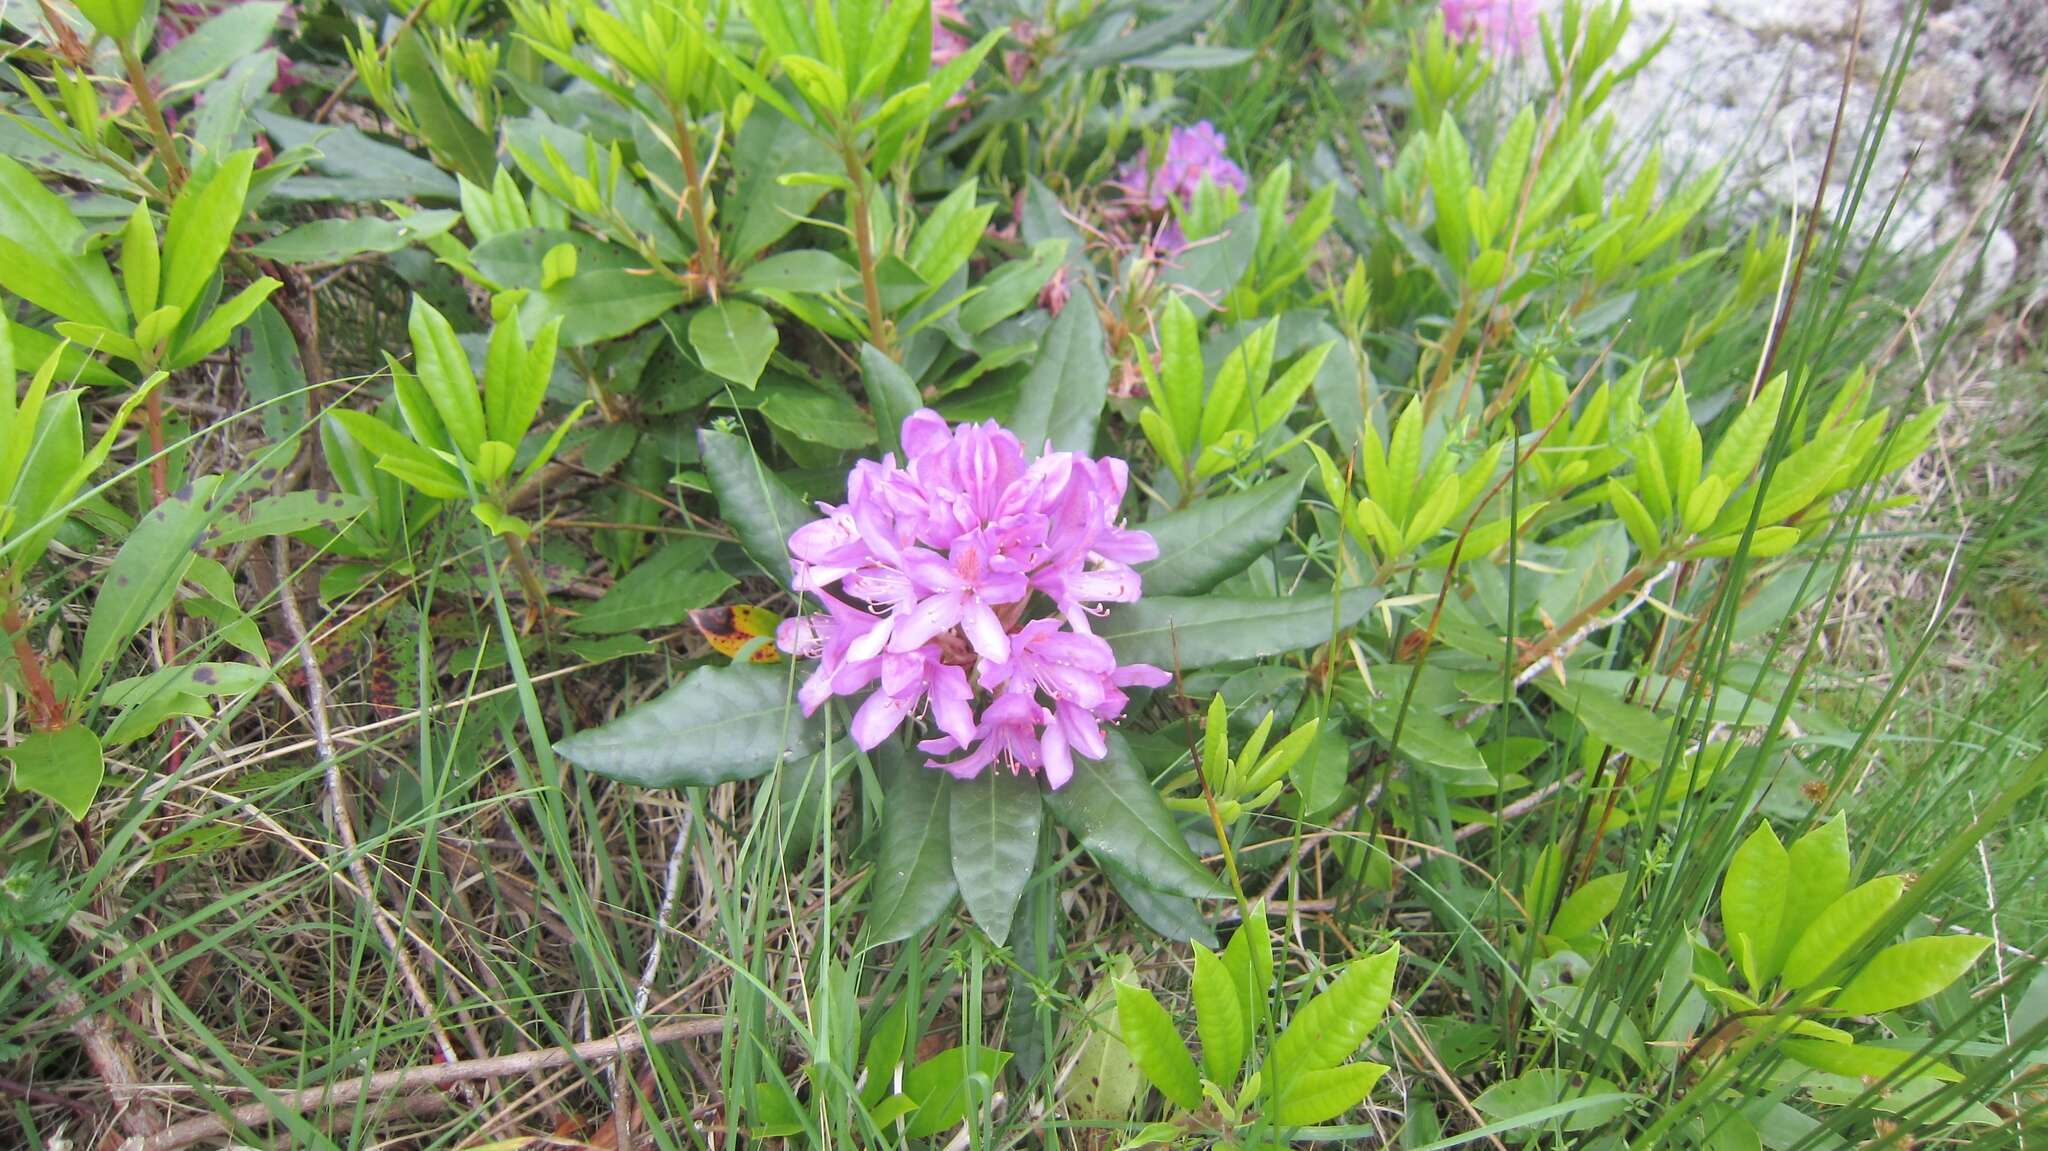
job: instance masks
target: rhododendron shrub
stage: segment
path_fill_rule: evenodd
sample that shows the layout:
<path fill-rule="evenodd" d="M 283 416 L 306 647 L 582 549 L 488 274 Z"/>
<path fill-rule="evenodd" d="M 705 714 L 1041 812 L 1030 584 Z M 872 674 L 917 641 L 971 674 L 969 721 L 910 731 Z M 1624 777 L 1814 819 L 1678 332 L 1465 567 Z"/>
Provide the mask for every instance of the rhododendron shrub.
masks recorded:
<path fill-rule="evenodd" d="M 820 610 L 784 621 L 776 638 L 782 650 L 818 661 L 798 692 L 806 716 L 833 697 L 866 695 L 853 714 L 850 734 L 863 749 L 873 749 L 910 720 L 936 730 L 920 743 L 930 765 L 967 780 L 994 765 L 1017 773 L 1040 773 L 1055 790 L 1073 777 L 1076 756 L 1098 760 L 1106 754 L 1103 726 L 1119 720 L 1129 703 L 1126 688 L 1162 686 L 1170 676 L 1142 662 L 1122 665 L 1089 623 L 1107 604 L 1136 601 L 1142 582 L 1133 566 L 1158 555 L 1152 537 L 1117 521 L 1129 475 L 1124 461 L 1053 450 L 1030 460 L 1018 436 L 992 422 L 951 427 L 933 411 L 919 410 L 902 425 L 903 455 L 855 463 L 844 505 L 821 505 L 824 517 L 798 528 L 789 539 L 794 590 L 813 596 Z"/>

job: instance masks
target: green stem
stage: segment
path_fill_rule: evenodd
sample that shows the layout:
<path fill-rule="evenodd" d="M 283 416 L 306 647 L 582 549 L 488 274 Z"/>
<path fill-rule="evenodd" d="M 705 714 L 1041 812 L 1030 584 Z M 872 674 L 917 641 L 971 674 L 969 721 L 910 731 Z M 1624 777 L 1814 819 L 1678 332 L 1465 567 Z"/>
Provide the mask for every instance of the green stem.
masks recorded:
<path fill-rule="evenodd" d="M 683 195 L 683 207 L 691 219 L 703 274 L 708 284 L 713 301 L 717 299 L 717 285 L 723 280 L 724 270 L 717 237 L 711 228 L 709 214 L 704 202 L 703 181 L 688 122 L 679 107 L 672 106 L 670 112 L 685 184 Z"/>
<path fill-rule="evenodd" d="M 128 81 L 157 145 L 157 151 L 164 165 L 170 192 L 174 195 L 186 180 L 186 172 L 177 152 L 176 144 L 160 105 L 157 101 L 140 58 L 128 44 L 122 43 L 119 50 Z"/>
<path fill-rule="evenodd" d="M 528 609 L 531 616 L 538 617 L 546 611 L 548 602 L 545 588 L 522 541 L 517 535 L 507 534 L 502 537 L 506 542 L 511 564 L 528 601 Z"/>
<path fill-rule="evenodd" d="M 880 301 L 876 259 L 870 225 L 870 191 L 868 173 L 858 151 L 850 140 L 842 142 L 842 153 L 851 187 L 850 193 L 855 243 L 869 328 L 869 340 L 883 353 L 894 358 L 893 333 Z"/>

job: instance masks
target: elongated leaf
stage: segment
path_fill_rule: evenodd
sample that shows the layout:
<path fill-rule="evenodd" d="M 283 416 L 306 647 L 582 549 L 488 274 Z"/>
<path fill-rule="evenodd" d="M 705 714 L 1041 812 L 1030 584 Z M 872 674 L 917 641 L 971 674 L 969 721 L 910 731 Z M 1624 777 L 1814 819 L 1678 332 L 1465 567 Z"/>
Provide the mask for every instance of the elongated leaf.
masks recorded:
<path fill-rule="evenodd" d="M 1146 595 L 1198 596 L 1241 571 L 1276 542 L 1292 519 L 1307 473 L 1267 481 L 1248 490 L 1203 500 L 1188 508 L 1145 522 L 1142 526 L 1158 543 L 1160 555 L 1139 569 Z"/>
<path fill-rule="evenodd" d="M 495 141 L 472 121 L 456 104 L 441 81 L 422 43 L 425 31 L 405 31 L 391 44 L 390 71 L 398 86 L 402 101 L 429 147 L 451 167 L 476 184 L 489 185 L 497 166 Z"/>
<path fill-rule="evenodd" d="M 86 697 L 116 658 L 168 604 L 195 555 L 194 549 L 214 515 L 212 498 L 220 477 L 203 476 L 168 496 L 162 503 L 141 517 L 102 578 L 81 650 L 77 692 Z"/>
<path fill-rule="evenodd" d="M 1573 939 L 1591 932 L 1602 923 L 1618 904 L 1627 878 L 1627 872 L 1617 872 L 1590 880 L 1572 892 L 1561 905 L 1551 924 L 1549 933 L 1567 939 Z"/>
<path fill-rule="evenodd" d="M 207 542 L 215 545 L 296 532 L 323 526 L 338 530 L 343 524 L 369 510 L 369 500 L 349 493 L 318 490 L 293 492 L 260 498 L 223 517 L 206 535 Z"/>
<path fill-rule="evenodd" d="M 720 377 L 750 389 L 756 385 L 778 343 L 778 334 L 773 321 L 760 307 L 742 300 L 727 299 L 700 309 L 691 317 L 688 331 L 691 346 L 705 369 Z"/>
<path fill-rule="evenodd" d="M 698 441 L 704 467 L 724 519 L 738 533 L 743 548 L 763 569 L 787 587 L 791 574 L 787 546 L 789 535 L 798 527 L 817 518 L 817 513 L 794 494 L 783 481 L 761 463 L 746 440 L 735 434 L 706 428 L 699 431 Z"/>
<path fill-rule="evenodd" d="M 14 159 L 0 154 L 0 287 L 65 319 L 121 330 L 126 330 L 123 295 L 102 257 L 84 252 L 85 231 L 67 204 Z"/>
<path fill-rule="evenodd" d="M 737 581 L 711 563 L 708 541 L 692 539 L 668 544 L 638 564 L 570 624 L 570 630 L 582 634 L 606 634 L 671 627 L 682 622 L 693 611 L 716 602 Z"/>
<path fill-rule="evenodd" d="M 992 764 L 978 779 L 953 782 L 949 787 L 949 834 L 952 871 L 966 906 L 981 929 L 998 945 L 1007 940 L 1018 902 L 1033 873 L 1044 810 L 1036 778 L 1017 775 Z"/>
<path fill-rule="evenodd" d="M 1337 604 L 1327 590 L 1305 590 L 1285 598 L 1147 596 L 1136 603 L 1114 606 L 1097 630 L 1124 663 L 1142 662 L 1172 670 L 1191 670 L 1212 664 L 1289 653 L 1327 642 L 1336 631 L 1355 625 L 1381 596 L 1376 589 L 1348 588 Z"/>
<path fill-rule="evenodd" d="M 1279 1124 L 1303 1126 L 1324 1123 L 1343 1114 L 1364 1101 L 1389 1068 L 1383 1064 L 1361 1061 L 1330 1069 L 1306 1073 L 1290 1080 L 1279 1096 L 1274 1117 Z"/>
<path fill-rule="evenodd" d="M 477 462 L 486 431 L 482 397 L 467 354 L 446 318 L 420 295 L 414 295 L 408 326 L 414 349 L 416 379 L 425 392 L 456 450 L 466 459 Z"/>
<path fill-rule="evenodd" d="M 1788 884 L 1781 930 L 1772 964 L 1773 970 L 1786 970 L 1791 952 L 1822 913 L 1846 892 L 1851 874 L 1851 860 L 1845 815 L 1838 816 L 1801 837 L 1788 848 Z"/>
<path fill-rule="evenodd" d="M 793 702 L 794 690 L 787 667 L 743 665 L 698 668 L 665 693 L 606 724 L 568 736 L 556 745 L 556 752 L 571 763 L 601 775 L 649 787 L 706 786 L 765 775 L 778 761 L 810 755 L 824 744 L 823 723 L 804 718 Z"/>
<path fill-rule="evenodd" d="M 1661 763 L 1671 739 L 1673 723 L 1645 707 L 1625 701 L 1616 690 L 1603 684 L 1572 679 L 1561 685 L 1554 677 L 1546 676 L 1536 681 L 1542 690 L 1556 700 L 1598 740 L 1649 763 Z"/>
<path fill-rule="evenodd" d="M 1865 965 L 1830 1003 L 1830 1010 L 1851 1015 L 1875 1014 L 1914 1004 L 1939 992 L 1964 975 L 1992 941 L 1988 938 L 1968 935 L 1937 935 L 1910 940 L 1886 948 Z"/>
<path fill-rule="evenodd" d="M 871 345 L 863 343 L 860 355 L 863 381 L 883 452 L 901 454 L 900 438 L 903 421 L 924 405 L 917 386 L 901 366 Z"/>
<path fill-rule="evenodd" d="M 1329 987 L 1300 1008 L 1273 1045 L 1269 1061 L 1285 1093 L 1288 1084 L 1309 1073 L 1332 1068 L 1350 1057 L 1379 1023 L 1392 993 L 1394 975 L 1399 959 L 1399 949 L 1391 948 L 1349 962 Z"/>
<path fill-rule="evenodd" d="M 1784 962 L 1782 976 L 1785 987 L 1798 990 L 1821 978 L 1859 946 L 1906 890 L 1903 878 L 1895 875 L 1875 878 L 1840 896 L 1807 922 L 1788 921 L 1788 932 L 1797 931 L 1797 939 Z"/>
<path fill-rule="evenodd" d="M 421 211 L 399 221 L 372 217 L 315 220 L 251 247 L 252 254 L 296 264 L 332 262 L 367 253 L 387 253 L 443 235 L 462 219 L 462 213 L 447 209 Z"/>
<path fill-rule="evenodd" d="M 922 753 L 906 753 L 892 740 L 876 751 L 886 791 L 881 842 L 864 930 L 871 943 L 887 943 L 918 936 L 953 904 L 959 890 L 952 868 L 950 826 L 951 789 L 943 772 L 922 766 Z"/>
<path fill-rule="evenodd" d="M 160 303 L 190 311 L 217 270 L 240 220 L 256 156 L 254 148 L 228 156 L 205 184 L 187 183 L 171 207 L 165 231 Z"/>
<path fill-rule="evenodd" d="M 174 89 L 200 84 L 228 69 L 238 61 L 265 48 L 287 4 L 274 0 L 254 0 L 225 8 L 149 62 L 148 78 L 161 89 Z"/>
<path fill-rule="evenodd" d="M 1073 777 L 1061 788 L 1046 793 L 1045 803 L 1058 821 L 1097 857 L 1109 859 L 1144 883 L 1159 890 L 1194 897 L 1221 895 L 1221 886 L 1188 849 L 1169 812 L 1120 733 L 1111 731 L 1106 737 L 1108 755 L 1098 761 L 1077 761 Z"/>
<path fill-rule="evenodd" d="M 1104 334 L 1094 309 L 1079 302 L 1063 310 L 1044 335 L 1034 367 L 1019 385 L 1017 405 L 1009 423 L 1030 456 L 1039 453 L 1049 443 L 1054 450 L 1093 451 L 1099 417 L 1107 397 L 1111 368 L 1104 349 Z"/>
<path fill-rule="evenodd" d="M 1417 699 L 1407 701 L 1406 715 L 1401 712 L 1406 694 L 1404 685 L 1380 684 L 1382 691 L 1371 697 L 1346 685 L 1342 698 L 1347 708 L 1362 716 L 1377 736 L 1390 745 L 1403 758 L 1449 784 L 1488 785 L 1494 779 L 1469 732 L 1459 728 Z"/>
<path fill-rule="evenodd" d="M 16 788 L 42 796 L 61 806 L 74 820 L 83 819 L 102 782 L 104 771 L 103 751 L 98 737 L 83 724 L 72 723 L 52 731 L 34 731 L 22 737 L 15 745 L 0 752 L 13 763 L 13 783 Z"/>
<path fill-rule="evenodd" d="M 1190 941 L 1214 948 L 1218 942 L 1213 928 L 1201 912 L 1199 903 L 1189 897 L 1163 892 L 1144 883 L 1106 858 L 1097 858 L 1096 862 L 1126 906 L 1149 928 L 1163 938 L 1177 942 Z"/>
<path fill-rule="evenodd" d="M 1748 985 L 1753 993 L 1770 977 L 1765 965 L 1776 952 L 1787 883 L 1787 854 L 1768 822 L 1762 822 L 1737 850 L 1724 877 L 1721 895 L 1721 916 L 1725 938 L 1738 960 Z"/>
<path fill-rule="evenodd" d="M 1147 989 L 1119 980 L 1116 989 L 1119 1030 L 1126 1046 L 1147 1078 L 1166 1098 L 1185 1111 L 1193 1111 L 1200 1107 L 1202 1099 L 1200 1080 L 1193 1061 L 1166 1010 Z"/>
<path fill-rule="evenodd" d="M 1206 947 L 1196 945 L 1192 993 L 1197 1015 L 1197 1031 L 1201 1042 L 1204 1073 L 1211 1082 L 1226 1085 L 1235 1083 L 1246 1053 L 1249 1033 L 1240 991 L 1223 961 Z"/>

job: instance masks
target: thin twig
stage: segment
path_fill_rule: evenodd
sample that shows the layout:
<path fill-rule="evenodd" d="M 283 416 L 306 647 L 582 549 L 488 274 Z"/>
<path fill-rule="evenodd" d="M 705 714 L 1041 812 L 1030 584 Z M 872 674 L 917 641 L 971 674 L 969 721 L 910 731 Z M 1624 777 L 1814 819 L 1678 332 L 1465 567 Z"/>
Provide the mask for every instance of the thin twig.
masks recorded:
<path fill-rule="evenodd" d="M 637 1024 L 646 1012 L 655 978 L 661 963 L 668 926 L 681 883 L 682 867 L 692 829 L 693 811 L 686 799 L 667 864 L 662 897 L 655 918 L 653 935 L 633 999 L 632 1017 Z M 631 1070 L 630 1062 L 622 1061 L 621 1065 L 612 1069 L 614 1102 L 614 1115 L 619 1149 L 629 1151 L 633 1144 L 631 1113 L 627 1106 L 626 1091 L 631 1077 L 618 1072 Z"/>
<path fill-rule="evenodd" d="M 178 1151 L 195 1143 L 227 1135 L 237 1129 L 262 1127 L 281 1114 L 300 1114 L 318 1107 L 342 1108 L 360 1099 L 384 1096 L 403 1089 L 442 1087 L 498 1077 L 522 1076 L 571 1065 L 607 1062 L 628 1056 L 650 1046 L 719 1034 L 728 1021 L 721 1016 L 674 1021 L 645 1031 L 637 1027 L 576 1045 L 392 1070 L 335 1083 L 272 1094 L 269 1098 L 235 1108 L 231 1113 L 185 1120 L 147 1138 L 132 1138 L 122 1145 L 122 1151 Z"/>
<path fill-rule="evenodd" d="M 157 1126 L 143 1111 L 132 1106 L 142 1093 L 142 1081 L 133 1058 L 112 1026 L 100 1015 L 89 1008 L 68 975 L 49 965 L 31 960 L 28 965 L 31 979 L 37 983 L 84 1049 L 114 1108 L 116 1124 L 128 1136 L 146 1135 Z"/>
<path fill-rule="evenodd" d="M 395 917 L 382 906 L 364 860 L 348 808 L 344 778 L 335 752 L 326 706 L 327 684 L 301 614 L 292 582 L 286 536 L 273 538 L 273 562 L 279 591 L 278 604 L 288 633 L 298 652 L 306 682 L 306 707 L 314 735 L 316 755 L 324 771 L 327 798 L 336 831 L 350 871 L 367 910 L 412 999 L 430 1028 L 444 1061 L 452 1065 L 458 1059 L 453 1043 L 437 1018 L 433 1004 L 395 927 Z"/>

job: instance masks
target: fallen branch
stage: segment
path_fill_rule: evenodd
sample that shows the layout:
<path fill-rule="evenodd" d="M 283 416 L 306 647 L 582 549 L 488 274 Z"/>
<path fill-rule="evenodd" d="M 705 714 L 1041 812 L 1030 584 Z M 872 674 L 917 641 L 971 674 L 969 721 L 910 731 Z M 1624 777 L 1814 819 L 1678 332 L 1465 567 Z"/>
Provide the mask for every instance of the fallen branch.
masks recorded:
<path fill-rule="evenodd" d="M 133 1105 L 142 1094 L 142 1082 L 135 1063 L 111 1025 L 99 1014 L 90 1009 L 68 975 L 49 965 L 31 960 L 29 964 L 32 979 L 39 983 L 44 994 L 78 1040 L 114 1107 L 116 1124 L 125 1135 L 138 1136 L 155 1129 L 149 1117 Z"/>
<path fill-rule="evenodd" d="M 339 1108 L 366 1097 L 377 1098 L 401 1090 L 449 1086 L 483 1079 L 526 1075 L 571 1065 L 613 1061 L 655 1045 L 719 1034 L 727 1022 L 722 1016 L 674 1021 L 643 1031 L 636 1029 L 570 1046 L 392 1070 L 332 1084 L 276 1093 L 263 1100 L 238 1107 L 228 1114 L 200 1117 L 174 1124 L 155 1134 L 126 1140 L 121 1151 L 174 1151 L 245 1128 L 254 1129 L 274 1121 L 280 1114 L 301 1114 L 318 1107 Z"/>

